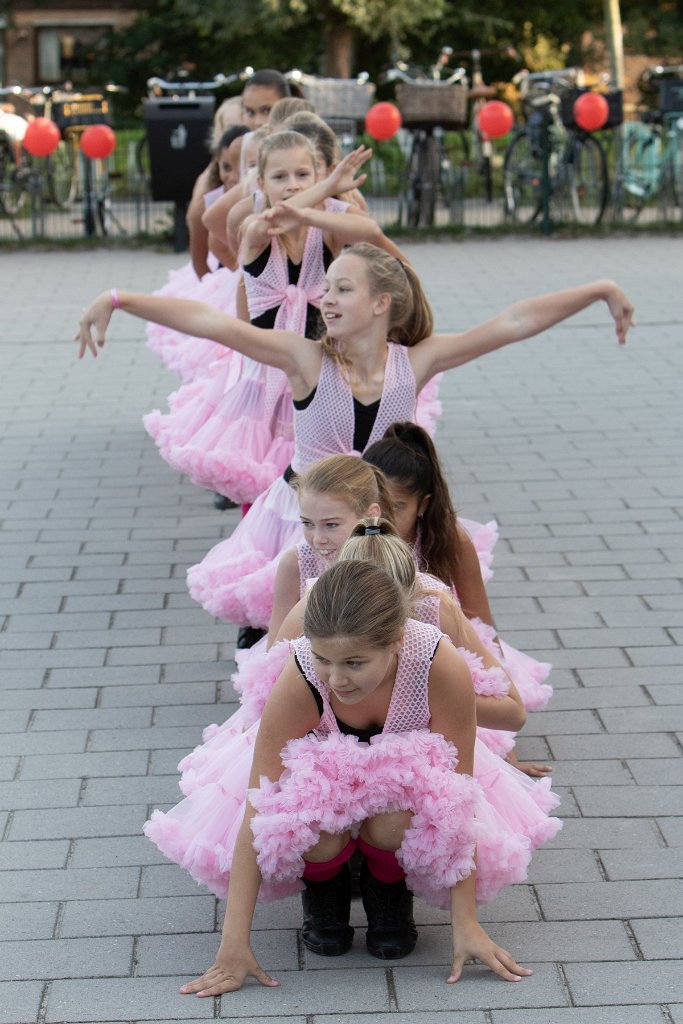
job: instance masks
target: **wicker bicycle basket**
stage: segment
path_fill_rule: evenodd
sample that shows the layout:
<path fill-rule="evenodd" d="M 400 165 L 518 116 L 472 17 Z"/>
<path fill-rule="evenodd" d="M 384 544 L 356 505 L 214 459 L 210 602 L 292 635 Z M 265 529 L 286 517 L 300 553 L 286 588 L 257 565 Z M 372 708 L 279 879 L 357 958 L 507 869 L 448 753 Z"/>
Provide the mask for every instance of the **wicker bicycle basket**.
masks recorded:
<path fill-rule="evenodd" d="M 445 129 L 461 129 L 467 125 L 467 107 L 468 91 L 466 87 L 458 84 L 447 85 L 434 82 L 398 83 L 396 87 L 396 96 L 404 128 L 429 128 L 437 125 Z"/>
<path fill-rule="evenodd" d="M 319 116 L 328 121 L 340 120 L 362 122 L 367 114 L 374 97 L 376 86 L 371 83 L 362 83 L 352 80 L 328 78 L 310 78 L 301 82 L 305 99 L 313 103 Z"/>

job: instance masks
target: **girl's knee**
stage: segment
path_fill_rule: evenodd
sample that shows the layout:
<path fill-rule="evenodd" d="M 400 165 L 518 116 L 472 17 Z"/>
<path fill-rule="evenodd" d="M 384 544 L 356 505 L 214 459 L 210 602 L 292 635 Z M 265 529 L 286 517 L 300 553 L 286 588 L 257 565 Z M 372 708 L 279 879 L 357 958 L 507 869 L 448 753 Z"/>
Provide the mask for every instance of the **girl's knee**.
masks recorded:
<path fill-rule="evenodd" d="M 318 843 L 307 851 L 304 856 L 304 860 L 314 863 L 323 863 L 334 859 L 343 851 L 351 839 L 349 831 L 339 835 L 335 835 L 327 833 L 321 833 Z"/>
<path fill-rule="evenodd" d="M 411 811 L 401 811 L 391 813 L 381 814 L 367 819 L 361 826 L 360 835 L 363 840 L 371 845 L 384 850 L 397 850 L 401 845 L 405 831 L 410 827 L 412 816 Z"/>

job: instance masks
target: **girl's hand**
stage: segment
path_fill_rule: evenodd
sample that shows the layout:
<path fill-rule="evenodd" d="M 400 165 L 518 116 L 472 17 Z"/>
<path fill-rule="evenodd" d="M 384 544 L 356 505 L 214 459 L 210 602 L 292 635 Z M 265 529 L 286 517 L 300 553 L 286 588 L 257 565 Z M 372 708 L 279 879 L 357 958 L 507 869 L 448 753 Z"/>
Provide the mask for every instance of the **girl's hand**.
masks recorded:
<path fill-rule="evenodd" d="M 330 195 L 334 196 L 351 191 L 362 186 L 366 180 L 367 174 L 359 173 L 360 169 L 373 155 L 373 150 L 361 145 L 341 160 L 327 177 Z"/>
<path fill-rule="evenodd" d="M 631 326 L 635 326 L 633 319 L 633 306 L 623 291 L 614 282 L 609 282 L 609 287 L 605 299 L 614 321 L 619 344 L 625 344 L 627 332 Z"/>
<path fill-rule="evenodd" d="M 200 997 L 213 996 L 240 989 L 245 979 L 250 976 L 255 978 L 262 986 L 277 987 L 279 982 L 271 978 L 259 965 L 250 947 L 239 949 L 225 949 L 221 946 L 214 964 L 199 978 L 182 986 L 180 990 L 180 994 L 195 994 Z"/>
<path fill-rule="evenodd" d="M 474 957 L 505 980 L 519 982 L 523 977 L 533 975 L 532 971 L 519 966 L 508 952 L 495 944 L 483 928 L 475 921 L 466 926 L 454 928 L 454 956 L 451 974 L 447 980 L 447 984 L 453 984 L 460 979 L 465 961 Z"/>
<path fill-rule="evenodd" d="M 83 313 L 79 322 L 79 330 L 73 339 L 81 343 L 78 358 L 81 359 L 88 348 L 96 358 L 98 353 L 96 349 L 103 347 L 105 343 L 105 333 L 113 311 L 112 295 L 109 290 L 99 295 Z M 92 335 L 92 328 L 95 328 L 95 342 Z"/>
<path fill-rule="evenodd" d="M 259 217 L 268 224 L 267 233 L 271 238 L 307 225 L 310 208 L 290 206 L 287 202 L 281 202 L 263 212 Z"/>

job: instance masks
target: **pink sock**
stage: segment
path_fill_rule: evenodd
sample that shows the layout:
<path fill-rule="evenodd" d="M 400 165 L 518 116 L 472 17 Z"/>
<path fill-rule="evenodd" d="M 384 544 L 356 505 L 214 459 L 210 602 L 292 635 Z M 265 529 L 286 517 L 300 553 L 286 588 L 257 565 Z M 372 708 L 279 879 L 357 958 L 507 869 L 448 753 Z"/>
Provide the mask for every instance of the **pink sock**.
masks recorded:
<path fill-rule="evenodd" d="M 358 838 L 358 849 L 365 856 L 369 872 L 380 882 L 393 883 L 400 881 L 405 878 L 405 873 L 398 862 L 395 852 L 382 850 L 369 844 L 361 838 Z"/>
<path fill-rule="evenodd" d="M 356 840 L 350 839 L 348 843 L 344 848 L 337 856 L 330 860 L 322 862 L 304 861 L 305 867 L 303 874 L 304 878 L 314 882 L 323 882 L 332 878 L 337 875 L 343 866 L 351 857 L 355 851 L 356 847 Z"/>

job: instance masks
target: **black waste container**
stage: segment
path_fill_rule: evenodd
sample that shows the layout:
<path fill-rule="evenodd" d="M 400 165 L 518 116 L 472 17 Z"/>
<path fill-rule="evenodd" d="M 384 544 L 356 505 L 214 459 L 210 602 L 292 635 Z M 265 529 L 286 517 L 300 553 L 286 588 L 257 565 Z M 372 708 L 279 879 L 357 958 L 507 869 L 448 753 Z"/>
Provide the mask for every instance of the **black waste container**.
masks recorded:
<path fill-rule="evenodd" d="M 149 150 L 152 198 L 156 201 L 172 201 L 179 205 L 189 203 L 196 178 L 207 165 L 210 155 L 207 141 L 212 127 L 215 99 L 211 95 L 189 98 L 155 97 L 144 100 L 144 112 Z"/>

